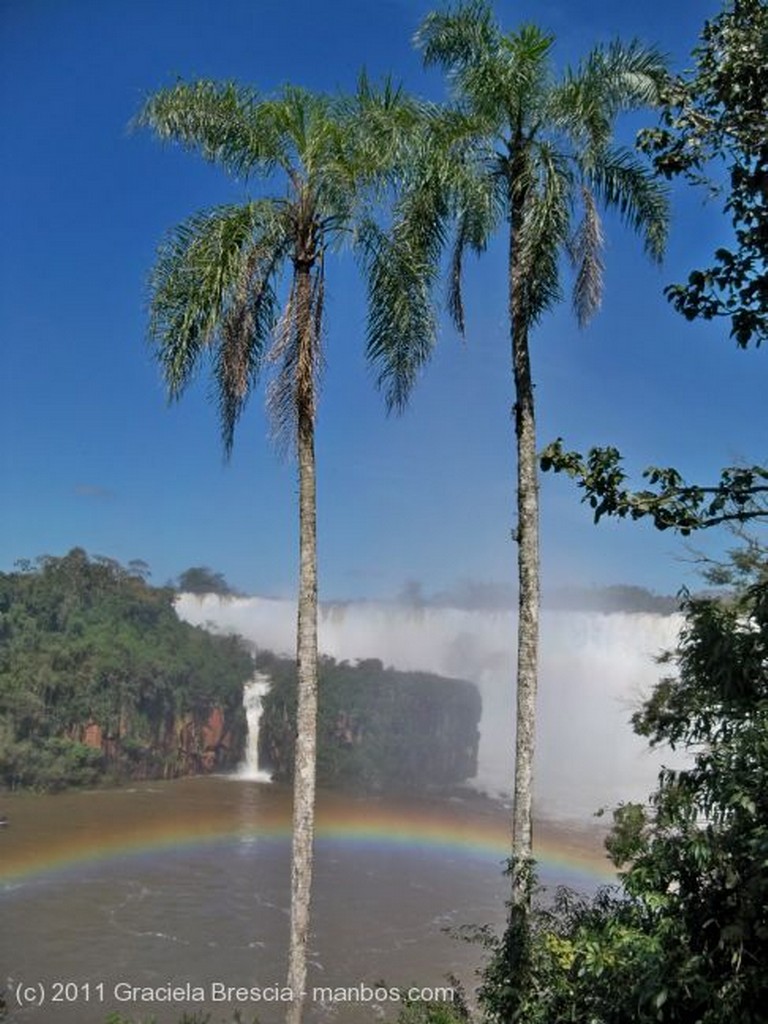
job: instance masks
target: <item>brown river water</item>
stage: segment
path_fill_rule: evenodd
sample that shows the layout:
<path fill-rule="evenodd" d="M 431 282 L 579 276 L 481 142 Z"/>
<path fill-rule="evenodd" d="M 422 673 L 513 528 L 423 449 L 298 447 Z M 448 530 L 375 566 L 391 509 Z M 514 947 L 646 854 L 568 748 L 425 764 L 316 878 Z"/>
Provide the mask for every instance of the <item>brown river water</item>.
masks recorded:
<path fill-rule="evenodd" d="M 51 796 L 12 794 L 0 797 L 0 816 L 7 815 L 8 825 L 0 830 L 0 989 L 5 988 L 11 1020 L 20 1024 L 100 1024 L 117 1010 L 133 1021 L 175 1024 L 185 1010 L 211 1013 L 211 1024 L 229 1021 L 238 1009 L 245 1023 L 274 1024 L 282 1019 L 288 926 L 290 792 L 281 786 L 226 777 L 205 777 Z M 307 1003 L 310 1022 L 394 1020 L 399 1006 L 394 988 L 428 990 L 450 985 L 447 976 L 454 973 L 471 991 L 483 950 L 449 933 L 466 925 L 501 925 L 507 884 L 502 871 L 507 844 L 508 810 L 500 803 L 472 797 L 433 800 L 360 798 L 322 792 L 319 797 L 313 918 Z M 610 877 L 597 828 L 542 822 L 537 829 L 541 881 L 548 886 L 564 883 L 588 890 Z"/>

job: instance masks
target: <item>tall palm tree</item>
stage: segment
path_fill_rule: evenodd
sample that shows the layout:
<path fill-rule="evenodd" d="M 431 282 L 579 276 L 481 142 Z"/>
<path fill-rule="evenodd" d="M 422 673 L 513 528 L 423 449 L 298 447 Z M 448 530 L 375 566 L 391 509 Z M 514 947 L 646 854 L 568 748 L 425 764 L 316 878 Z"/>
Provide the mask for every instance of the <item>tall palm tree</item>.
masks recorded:
<path fill-rule="evenodd" d="M 299 483 L 299 584 L 297 638 L 298 696 L 293 815 L 291 926 L 287 984 L 295 995 L 287 1011 L 288 1024 L 298 1024 L 302 1015 L 310 905 L 315 786 L 317 690 L 317 572 L 315 459 L 314 440 L 318 377 L 323 363 L 322 339 L 326 253 L 345 242 L 358 249 L 372 295 L 384 250 L 370 210 L 384 184 L 396 173 L 401 140 L 418 120 L 416 107 L 389 84 L 376 93 L 362 77 L 355 101 L 316 95 L 290 86 L 272 98 L 261 98 L 248 88 L 211 82 L 181 83 L 152 95 L 139 114 L 136 123 L 201 154 L 244 181 L 261 175 L 270 191 L 268 196 L 199 212 L 173 230 L 161 246 L 151 280 L 151 332 L 171 399 L 180 397 L 203 359 L 211 360 L 226 455 L 231 454 L 235 426 L 267 360 L 275 369 L 267 397 L 277 440 L 296 451 Z M 386 318 L 394 328 L 411 314 L 401 301 L 400 314 Z M 417 289 L 423 305 L 429 296 Z"/>
<path fill-rule="evenodd" d="M 660 259 L 666 235 L 667 207 L 663 190 L 630 151 L 613 143 L 616 115 L 655 102 L 666 74 L 662 57 L 636 43 L 595 48 L 579 66 L 556 77 L 551 66 L 552 37 L 529 25 L 514 33 L 503 33 L 486 4 L 480 0 L 426 16 L 414 40 L 427 66 L 438 65 L 446 71 L 455 103 L 449 115 L 436 119 L 432 137 L 443 154 L 424 153 L 422 169 L 401 201 L 395 231 L 418 254 L 432 278 L 453 217 L 458 225 L 450 263 L 449 309 L 460 331 L 464 326 L 461 284 L 463 254 L 468 247 L 482 253 L 494 229 L 507 222 L 508 299 L 517 455 L 517 525 L 519 600 L 517 667 L 517 705 L 512 852 L 516 865 L 529 863 L 532 851 L 532 787 L 539 628 L 539 511 L 534 396 L 528 336 L 543 314 L 561 299 L 561 256 L 567 253 L 575 267 L 573 302 L 579 325 L 585 324 L 600 304 L 602 280 L 600 205 L 617 208 L 627 225 L 642 236 L 649 256 Z M 381 367 L 381 380 L 393 405 L 402 404 L 408 394 L 397 391 L 403 378 L 397 371 L 402 346 L 391 349 L 383 337 L 371 352 Z M 513 901 L 525 902 L 524 872 L 513 872 Z"/>

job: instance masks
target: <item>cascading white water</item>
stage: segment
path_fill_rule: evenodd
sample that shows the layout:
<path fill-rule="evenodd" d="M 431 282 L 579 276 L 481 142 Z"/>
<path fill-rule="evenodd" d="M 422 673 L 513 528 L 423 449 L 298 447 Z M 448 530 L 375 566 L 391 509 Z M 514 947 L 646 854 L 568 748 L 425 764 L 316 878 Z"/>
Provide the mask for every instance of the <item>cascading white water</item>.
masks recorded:
<path fill-rule="evenodd" d="M 645 742 L 633 734 L 629 722 L 632 711 L 662 675 L 653 657 L 675 645 L 681 617 L 639 613 L 546 612 L 542 615 L 536 782 L 536 803 L 540 815 L 586 821 L 598 808 L 629 800 L 643 800 L 654 787 L 660 764 L 677 765 L 669 751 L 649 753 Z M 339 659 L 378 657 L 385 664 L 402 670 L 419 669 L 470 680 L 478 684 L 483 700 L 477 786 L 493 794 L 510 790 L 514 743 L 514 675 L 515 619 L 512 613 L 361 602 L 322 608 L 319 627 L 320 651 Z M 235 599 L 185 594 L 178 598 L 176 608 L 180 617 L 192 623 L 240 633 L 261 647 L 290 655 L 295 647 L 295 606 L 294 602 L 256 597 Z"/>
<path fill-rule="evenodd" d="M 248 732 L 245 755 L 245 759 L 238 772 L 238 777 L 253 781 L 268 782 L 272 780 L 269 772 L 259 768 L 259 741 L 260 725 L 263 712 L 263 699 L 270 689 L 270 680 L 268 676 L 262 673 L 256 672 L 252 680 L 244 685 L 243 704 L 245 709 Z"/>

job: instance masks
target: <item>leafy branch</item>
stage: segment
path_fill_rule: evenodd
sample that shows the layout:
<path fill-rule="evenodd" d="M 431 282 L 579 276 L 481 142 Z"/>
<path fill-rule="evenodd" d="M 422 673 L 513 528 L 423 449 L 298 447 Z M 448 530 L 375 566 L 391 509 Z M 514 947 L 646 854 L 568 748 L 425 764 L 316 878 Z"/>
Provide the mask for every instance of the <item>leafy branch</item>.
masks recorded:
<path fill-rule="evenodd" d="M 672 529 L 687 537 L 692 531 L 726 523 L 744 523 L 768 516 L 768 468 L 761 466 L 733 466 L 722 469 L 719 482 L 712 486 L 688 484 L 675 468 L 648 467 L 641 475 L 650 485 L 644 489 L 634 490 L 627 486 L 628 476 L 622 466 L 623 458 L 616 447 L 593 447 L 585 457 L 579 452 L 565 450 L 562 439 L 558 438 L 544 449 L 540 456 L 541 471 L 563 472 L 577 482 L 577 486 L 584 492 L 582 500 L 593 508 L 595 523 L 605 516 L 637 520 L 649 516 L 658 530 Z"/>
<path fill-rule="evenodd" d="M 731 335 L 742 349 L 752 342 L 758 347 L 768 336 L 768 277 L 765 270 L 768 257 L 768 155 L 765 126 L 768 115 L 768 9 L 763 0 L 736 0 L 705 25 L 699 46 L 694 50 L 695 71 L 668 84 L 659 127 L 640 132 L 639 147 L 652 158 L 657 171 L 666 178 L 681 176 L 718 194 L 717 173 L 724 172 L 730 184 L 723 210 L 730 218 L 734 237 L 730 246 L 717 247 L 712 266 L 691 272 L 686 283 L 669 285 L 664 292 L 677 310 L 689 320 L 724 318 L 730 320 Z"/>

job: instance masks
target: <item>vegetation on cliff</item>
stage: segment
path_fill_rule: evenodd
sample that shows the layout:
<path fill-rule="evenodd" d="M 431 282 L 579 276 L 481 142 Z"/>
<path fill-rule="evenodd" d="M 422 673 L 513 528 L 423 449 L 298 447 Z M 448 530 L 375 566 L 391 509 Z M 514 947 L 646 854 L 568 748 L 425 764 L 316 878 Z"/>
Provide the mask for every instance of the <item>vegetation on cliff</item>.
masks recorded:
<path fill-rule="evenodd" d="M 241 689 L 254 670 L 252 659 L 238 638 L 215 636 L 178 620 L 173 607 L 174 591 L 147 585 L 140 570 L 75 548 L 63 557 L 44 556 L 33 562 L 19 562 L 17 572 L 0 574 L 0 785 L 48 789 L 91 784 L 103 778 L 171 776 L 210 767 L 227 767 L 238 762 L 242 752 L 245 730 Z"/>
<path fill-rule="evenodd" d="M 355 665 L 323 657 L 319 667 L 318 757 L 317 766 L 319 784 L 372 791 L 417 789 L 458 784 L 476 775 L 481 697 L 473 683 L 422 672 L 403 672 L 384 667 L 379 659 L 364 660 Z M 296 705 L 296 663 L 267 654 L 260 654 L 256 666 L 273 680 L 271 690 L 265 698 L 260 734 L 261 757 L 272 767 L 275 779 L 286 780 L 292 776 Z"/>
<path fill-rule="evenodd" d="M 240 596 L 236 590 L 230 586 L 222 573 L 213 571 L 208 566 L 192 566 L 179 575 L 176 582 L 175 589 L 181 593 L 190 593 L 200 595 L 214 594 L 223 597 L 231 597 Z"/>

